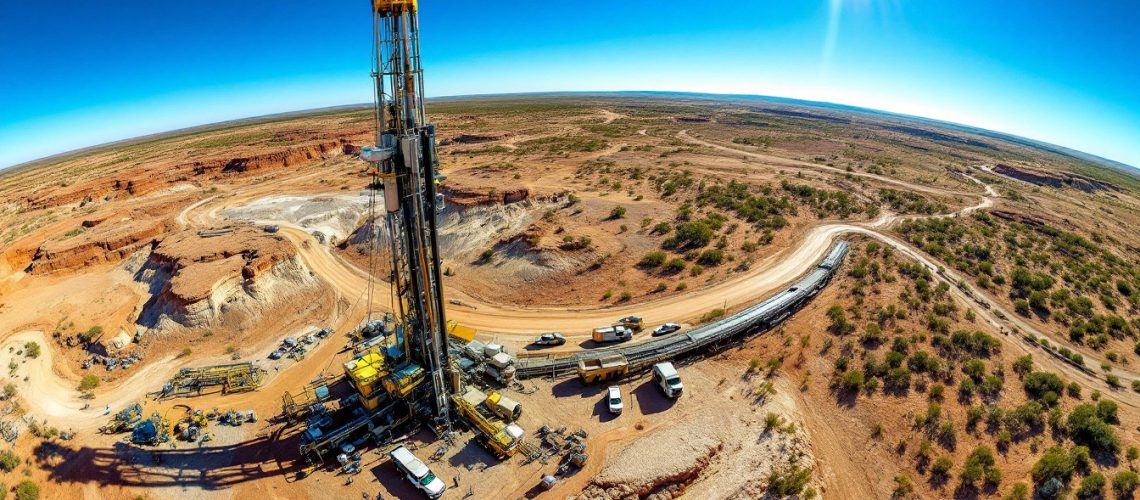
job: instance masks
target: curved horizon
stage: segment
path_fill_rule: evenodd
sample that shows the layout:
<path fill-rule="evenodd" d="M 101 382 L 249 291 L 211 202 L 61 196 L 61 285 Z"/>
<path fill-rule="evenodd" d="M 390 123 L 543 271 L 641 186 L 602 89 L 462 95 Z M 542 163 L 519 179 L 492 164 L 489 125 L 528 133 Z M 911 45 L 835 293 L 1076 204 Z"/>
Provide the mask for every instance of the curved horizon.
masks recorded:
<path fill-rule="evenodd" d="M 697 23 L 688 11 L 640 1 L 615 4 L 589 0 L 567 4 L 534 3 L 495 8 L 446 0 L 423 1 L 420 6 L 422 55 L 428 96 L 460 96 L 530 92 L 666 91 L 769 96 L 859 107 L 955 123 L 1027 138 L 1140 167 L 1140 67 L 1134 63 L 1140 48 L 1140 4 L 1121 2 L 1093 6 L 964 0 L 950 4 L 860 0 L 758 3 L 711 0 Z M 211 123 L 371 100 L 371 17 L 366 3 L 333 6 L 287 0 L 270 4 L 208 0 L 183 5 L 129 0 L 112 5 L 7 3 L 0 11 L 0 166 L 13 166 L 92 146 Z"/>
<path fill-rule="evenodd" d="M 932 122 L 939 126 L 964 127 L 1003 136 L 1013 137 L 1082 154 L 1116 166 L 1129 168 L 1127 172 L 1140 177 L 1140 166 L 1127 163 L 1064 145 L 1005 131 L 991 129 L 973 124 L 956 122 L 943 119 L 863 106 L 855 104 L 804 99 L 793 97 L 753 94 L 728 94 L 671 90 L 638 90 L 576 91 L 553 90 L 545 91 L 445 95 L 429 97 L 428 101 L 451 99 L 470 99 L 500 97 L 565 95 L 604 96 L 648 94 L 655 96 L 680 96 L 713 98 L 717 100 L 748 99 L 766 100 L 806 106 L 842 108 L 853 111 L 888 115 L 907 120 Z M 254 122 L 279 117 L 286 117 L 333 109 L 372 106 L 370 102 L 359 102 L 281 111 L 196 124 L 83 146 L 10 165 L 0 165 L 0 175 L 4 170 L 16 169 L 87 151 L 96 150 L 145 139 L 158 139 L 167 135 L 201 129 L 204 133 L 212 127 L 243 122 Z"/>

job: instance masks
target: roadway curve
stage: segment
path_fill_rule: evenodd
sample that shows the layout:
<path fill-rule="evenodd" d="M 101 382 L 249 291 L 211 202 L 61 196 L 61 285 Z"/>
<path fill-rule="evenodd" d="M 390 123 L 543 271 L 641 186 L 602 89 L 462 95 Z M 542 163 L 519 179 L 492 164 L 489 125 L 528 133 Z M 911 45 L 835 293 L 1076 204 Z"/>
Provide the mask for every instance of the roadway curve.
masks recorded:
<path fill-rule="evenodd" d="M 873 222 L 823 224 L 810 228 L 798 242 L 764 259 L 749 271 L 717 285 L 647 303 L 615 307 L 551 308 L 521 308 L 484 303 L 454 291 L 448 292 L 472 307 L 449 307 L 448 316 L 470 326 L 520 342 L 539 330 L 585 331 L 626 314 L 639 313 L 651 323 L 684 320 L 717 307 L 751 305 L 807 271 L 818 262 L 838 237 L 854 234 L 875 238 L 935 271 L 940 265 L 926 254 L 884 231 L 905 217 L 887 213 Z M 366 273 L 332 253 L 303 229 L 282 225 L 280 233 L 297 247 L 301 259 L 314 274 L 325 280 L 338 295 L 350 299 L 351 306 L 329 321 L 339 330 L 359 323 L 366 311 L 360 300 L 367 285 Z M 101 411 L 82 412 L 80 401 L 73 397 L 72 383 L 51 370 L 50 348 L 30 369 L 29 381 L 19 390 L 23 394 L 56 394 L 55 403 L 25 397 L 34 412 L 69 427 L 89 429 L 106 420 Z M 951 284 L 951 294 L 963 304 L 989 304 L 989 308 L 974 308 L 980 317 L 1005 333 L 1016 329 L 1066 345 L 1027 323 L 966 282 L 962 290 L 955 285 L 963 279 L 953 271 L 944 271 L 934 276 Z M 281 193 L 283 185 L 249 187 L 238 193 L 210 197 L 186 207 L 177 218 L 183 226 L 210 226 L 219 222 L 224 207 L 242 204 L 261 196 Z M 95 406 L 119 407 L 153 389 L 153 380 L 163 380 L 181 365 L 175 361 L 154 362 L 116 387 L 101 390 Z M 1015 334 L 999 336 L 1009 348 L 1034 354 L 1036 364 L 1107 392 L 1111 390 L 1103 378 L 1086 373 L 1042 352 L 1042 347 Z M 324 360 L 336 350 L 335 343 L 324 343 L 312 357 L 315 363 L 303 362 L 267 382 L 266 386 L 289 388 L 302 385 L 327 369 Z M 263 392 L 226 396 L 226 404 L 237 407 L 251 406 L 261 412 L 273 412 L 278 400 L 258 396 Z M 990 207 L 997 192 L 971 176 L 972 181 L 985 186 L 986 194 L 979 202 L 952 214 L 926 217 L 954 216 Z M 32 340 L 46 344 L 42 333 L 28 331 L 9 338 L 0 348 Z M 1140 395 L 1121 389 L 1113 392 L 1121 403 L 1134 408 L 1140 407 Z M 382 282 L 377 306 L 384 307 L 386 287 Z M 1091 363 L 1099 363 L 1094 353 L 1079 350 Z M 1129 378 L 1137 378 L 1135 374 L 1118 369 L 1117 373 Z M 203 404 L 214 401 L 216 397 L 203 397 Z M 320 171 L 294 179 L 326 174 Z M 828 168 L 807 163 L 802 167 Z M 570 338 L 589 338 L 585 333 Z"/>
<path fill-rule="evenodd" d="M 984 188 L 984 194 L 949 191 L 866 173 L 849 173 L 842 169 L 770 156 L 729 147 L 695 138 L 681 130 L 678 137 L 696 144 L 760 159 L 778 166 L 815 169 L 859 176 L 917 191 L 980 197 L 978 202 L 950 214 L 901 216 L 890 212 L 871 222 L 822 224 L 809 228 L 796 243 L 757 262 L 750 270 L 718 284 L 649 302 L 616 306 L 548 307 L 522 307 L 484 302 L 456 290 L 447 290 L 448 297 L 463 305 L 448 302 L 447 317 L 479 330 L 482 336 L 519 345 L 541 331 L 563 331 L 569 340 L 568 347 L 589 338 L 590 329 L 626 315 L 635 314 L 644 318 L 648 324 L 683 322 L 725 305 L 731 308 L 756 303 L 806 272 L 823 257 L 835 240 L 843 235 L 858 234 L 877 239 L 934 270 L 942 268 L 935 260 L 907 243 L 887 233 L 888 228 L 905 219 L 955 217 L 993 206 L 997 191 L 973 176 L 965 177 Z M 326 281 L 341 297 L 360 298 L 368 285 L 367 272 L 329 251 L 302 228 L 282 225 L 279 233 L 295 245 L 302 260 L 314 274 Z M 953 296 L 966 305 L 988 304 L 988 308 L 973 307 L 982 318 L 1004 332 L 1015 330 L 1050 339 L 1062 346 L 1066 343 L 1022 320 L 952 271 L 944 271 L 936 278 L 950 283 Z M 179 222 L 209 225 L 219 222 L 221 210 L 273 192 L 280 193 L 282 186 L 253 188 L 231 196 L 206 199 L 180 213 Z M 1040 347 L 1016 335 L 1007 335 L 1002 338 L 1021 351 L 1037 353 L 1036 362 L 1105 389 L 1110 389 L 1103 378 L 1083 372 L 1042 352 Z M 375 310 L 387 311 L 390 292 L 386 282 L 377 282 Z M 341 323 L 354 324 L 365 316 L 364 307 L 352 307 Z M 1126 391 L 1116 391 L 1130 405 L 1140 407 L 1140 398 Z M 1100 364 L 1098 354 L 1069 346 L 1093 363 Z M 1139 376 L 1119 368 L 1117 373 L 1129 379 Z M 558 354 L 577 350 L 543 351 Z"/>

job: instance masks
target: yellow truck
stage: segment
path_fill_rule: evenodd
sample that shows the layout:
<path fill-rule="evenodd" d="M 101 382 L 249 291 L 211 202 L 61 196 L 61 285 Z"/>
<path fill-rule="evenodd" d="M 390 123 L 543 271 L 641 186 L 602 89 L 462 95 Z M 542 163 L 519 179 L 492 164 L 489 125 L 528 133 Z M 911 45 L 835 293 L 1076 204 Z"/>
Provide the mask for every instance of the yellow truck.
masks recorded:
<path fill-rule="evenodd" d="M 618 320 L 616 324 L 623 326 L 637 332 L 641 331 L 644 327 L 644 322 L 642 318 L 637 316 L 628 316 L 622 318 Z"/>
<path fill-rule="evenodd" d="M 627 374 L 629 369 L 629 364 L 627 358 L 622 354 L 611 354 L 606 356 L 581 358 L 578 361 L 578 375 L 584 383 L 591 383 L 619 378 Z"/>
<path fill-rule="evenodd" d="M 452 399 L 460 415 L 468 422 L 475 433 L 478 440 L 500 459 L 507 459 L 515 454 L 525 434 L 524 430 L 518 425 L 506 422 L 501 418 L 490 411 L 486 404 L 488 397 L 484 392 L 469 387 L 462 395 L 453 395 Z"/>

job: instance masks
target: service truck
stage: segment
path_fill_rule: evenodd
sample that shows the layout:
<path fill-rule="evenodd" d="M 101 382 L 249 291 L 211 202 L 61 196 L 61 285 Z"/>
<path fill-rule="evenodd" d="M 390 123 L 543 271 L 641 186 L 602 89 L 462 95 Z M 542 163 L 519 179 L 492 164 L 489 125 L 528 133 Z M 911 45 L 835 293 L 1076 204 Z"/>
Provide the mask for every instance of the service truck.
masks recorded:
<path fill-rule="evenodd" d="M 619 342 L 628 340 L 632 338 L 633 331 L 626 327 L 621 325 L 614 325 L 610 326 L 597 328 L 593 330 L 593 338 L 594 342 L 600 343 Z"/>

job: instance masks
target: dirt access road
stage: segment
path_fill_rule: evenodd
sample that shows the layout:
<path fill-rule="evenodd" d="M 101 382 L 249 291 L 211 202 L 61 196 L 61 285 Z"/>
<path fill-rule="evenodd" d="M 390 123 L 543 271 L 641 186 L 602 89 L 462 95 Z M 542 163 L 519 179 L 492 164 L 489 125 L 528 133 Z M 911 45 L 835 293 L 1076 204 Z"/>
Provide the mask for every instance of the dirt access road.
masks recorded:
<path fill-rule="evenodd" d="M 481 336 L 523 344 L 536 332 L 558 330 L 569 333 L 571 339 L 588 338 L 586 331 L 625 315 L 639 314 L 650 324 L 685 321 L 726 305 L 730 308 L 750 305 L 790 282 L 816 264 L 836 239 L 853 233 L 879 239 L 935 271 L 940 267 L 934 260 L 884 231 L 904 218 L 955 216 L 993 206 L 995 190 L 977 179 L 967 176 L 986 190 L 978 203 L 949 215 L 904 217 L 888 213 L 870 223 L 826 223 L 811 228 L 795 243 L 758 263 L 749 271 L 719 284 L 644 304 L 610 307 L 585 306 L 578 308 L 522 308 L 482 302 L 453 290 L 448 295 L 467 305 L 449 307 L 448 317 L 480 330 Z M 279 233 L 295 245 L 302 260 L 312 273 L 326 281 L 349 306 L 339 311 L 333 325 L 341 332 L 359 323 L 369 310 L 362 301 L 368 282 L 365 272 L 336 255 L 301 228 L 284 226 Z M 24 394 L 57 394 L 67 407 L 46 405 L 36 410 L 72 425 L 87 426 L 101 419 L 77 412 L 80 403 L 73 400 L 71 384 L 50 370 L 50 357 L 43 358 L 30 369 L 37 371 Z M 210 227 L 226 221 L 220 214 L 224 209 L 288 189 L 287 185 L 260 186 L 200 200 L 182 209 L 177 221 L 188 226 Z M 1009 331 L 1016 326 L 1020 331 L 1047 338 L 1055 337 L 1034 328 L 970 285 L 957 286 L 963 279 L 950 271 L 934 274 L 951 285 L 951 291 L 961 303 L 974 307 L 981 301 L 989 304 L 989 308 L 975 308 L 980 316 L 1000 330 Z M 99 403 L 113 402 L 119 405 L 136 398 L 155 388 L 148 381 L 164 379 L 173 369 L 169 363 L 154 363 L 117 387 L 101 393 Z M 1079 370 L 1042 352 L 1040 347 L 1015 335 L 1004 335 L 1003 340 L 1020 351 L 1034 353 L 1036 363 L 1063 372 L 1096 388 L 1111 390 L 1103 379 Z M 288 377 L 276 377 L 267 384 L 284 388 L 300 385 L 321 371 L 323 363 L 312 363 L 304 370 L 294 368 Z M 376 310 L 387 310 L 388 287 L 382 281 L 376 295 Z M 43 340 L 38 332 L 23 332 L 8 341 L 11 346 L 30 340 Z M 1123 391 L 1114 391 L 1123 404 L 1140 406 L 1137 395 Z M 824 169 L 830 168 L 805 162 L 796 166 Z M 1098 360 L 1095 353 L 1081 351 L 1087 359 Z M 576 351 L 569 348 L 551 353 Z M 302 177 L 328 174 L 317 172 Z M 727 147 L 699 141 L 720 148 Z"/>

